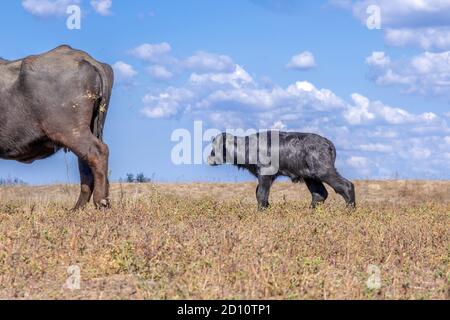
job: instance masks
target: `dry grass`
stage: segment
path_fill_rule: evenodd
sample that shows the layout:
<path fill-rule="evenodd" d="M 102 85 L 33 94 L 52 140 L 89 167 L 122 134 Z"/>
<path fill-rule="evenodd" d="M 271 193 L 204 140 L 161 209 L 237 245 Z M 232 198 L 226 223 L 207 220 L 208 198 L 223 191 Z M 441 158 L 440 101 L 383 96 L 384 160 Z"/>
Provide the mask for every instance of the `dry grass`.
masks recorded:
<path fill-rule="evenodd" d="M 54 186 L 33 188 L 25 187 L 0 188 L 0 298 L 133 299 L 341 299 L 450 299 L 450 182 L 377 182 L 357 181 L 359 208 L 353 212 L 348 212 L 339 198 L 333 196 L 327 204 L 314 212 L 308 209 L 309 196 L 303 186 L 281 183 L 275 185 L 272 196 L 273 208 L 262 214 L 255 211 L 254 184 L 113 185 L 114 209 L 104 212 L 89 209 L 75 214 L 66 210 L 77 197 L 77 187 Z M 70 291 L 64 287 L 67 277 L 67 268 L 70 264 L 81 267 L 81 290 Z M 366 282 L 369 276 L 367 269 L 370 264 L 380 267 L 382 284 L 381 289 L 368 289 Z"/>

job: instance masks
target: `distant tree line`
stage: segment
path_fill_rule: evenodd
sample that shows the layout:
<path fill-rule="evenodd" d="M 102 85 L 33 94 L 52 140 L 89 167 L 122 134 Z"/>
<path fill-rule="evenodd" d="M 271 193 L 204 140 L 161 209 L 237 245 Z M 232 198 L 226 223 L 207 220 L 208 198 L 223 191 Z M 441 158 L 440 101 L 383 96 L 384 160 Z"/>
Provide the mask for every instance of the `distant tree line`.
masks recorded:
<path fill-rule="evenodd" d="M 131 173 L 128 173 L 126 176 L 125 182 L 128 183 L 149 183 L 153 180 L 150 178 L 146 177 L 144 173 L 139 173 L 135 175 Z"/>
<path fill-rule="evenodd" d="M 7 177 L 9 178 L 0 178 L 0 186 L 11 186 L 22 185 L 26 185 L 27 183 L 20 179 L 15 177 L 16 178 Z"/>

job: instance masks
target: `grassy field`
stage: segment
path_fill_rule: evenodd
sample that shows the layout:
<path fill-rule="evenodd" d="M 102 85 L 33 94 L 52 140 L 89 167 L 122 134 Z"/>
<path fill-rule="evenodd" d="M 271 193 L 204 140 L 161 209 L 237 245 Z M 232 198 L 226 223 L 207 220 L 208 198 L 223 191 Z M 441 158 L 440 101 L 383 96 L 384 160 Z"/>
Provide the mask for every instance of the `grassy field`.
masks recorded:
<path fill-rule="evenodd" d="M 78 190 L 77 186 L 11 187 L 0 188 L 0 299 L 55 299 L 306 299 L 450 299 L 450 182 L 378 181 L 357 181 L 358 209 L 352 212 L 346 210 L 342 200 L 333 194 L 327 204 L 314 211 L 308 209 L 310 197 L 304 186 L 287 183 L 275 183 L 271 198 L 274 207 L 263 213 L 257 212 L 254 196 L 255 184 L 184 184 L 112 185 L 113 209 L 103 212 L 89 208 L 82 212 L 72 213 L 67 210 L 76 200 Z M 78 291 L 66 288 L 68 266 L 77 266 L 81 272 L 81 286 Z M 368 282 L 377 284 L 379 271 L 379 286 L 367 286 Z"/>

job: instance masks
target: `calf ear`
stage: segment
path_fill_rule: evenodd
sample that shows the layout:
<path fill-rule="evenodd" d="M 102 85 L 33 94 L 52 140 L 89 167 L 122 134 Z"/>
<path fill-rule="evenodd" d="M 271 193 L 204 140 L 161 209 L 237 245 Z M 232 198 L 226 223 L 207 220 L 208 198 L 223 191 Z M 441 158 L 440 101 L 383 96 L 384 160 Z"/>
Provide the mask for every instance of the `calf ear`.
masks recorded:
<path fill-rule="evenodd" d="M 227 150 L 231 150 L 235 145 L 235 140 L 233 135 L 227 134 L 226 139 L 226 148 Z"/>

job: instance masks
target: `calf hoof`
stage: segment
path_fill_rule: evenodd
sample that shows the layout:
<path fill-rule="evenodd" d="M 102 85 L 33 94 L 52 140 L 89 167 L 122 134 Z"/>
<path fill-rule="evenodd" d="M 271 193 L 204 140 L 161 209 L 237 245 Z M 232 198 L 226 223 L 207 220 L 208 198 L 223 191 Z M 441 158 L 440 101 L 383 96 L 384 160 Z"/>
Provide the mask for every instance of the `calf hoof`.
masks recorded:
<path fill-rule="evenodd" d="M 326 211 L 325 204 L 323 202 L 319 202 L 319 203 L 312 204 L 310 207 L 310 212 L 314 214 L 315 213 L 319 213 L 324 212 Z"/>
<path fill-rule="evenodd" d="M 351 210 L 352 211 L 356 210 L 356 203 L 352 202 L 353 203 L 347 203 L 347 209 Z"/>
<path fill-rule="evenodd" d="M 310 204 L 310 209 L 314 209 L 313 210 L 318 208 L 324 205 L 324 202 L 314 202 Z"/>
<path fill-rule="evenodd" d="M 351 203 L 347 203 L 347 204 L 346 208 L 349 213 L 351 213 L 355 211 L 356 211 L 356 203 L 352 202 Z"/>

